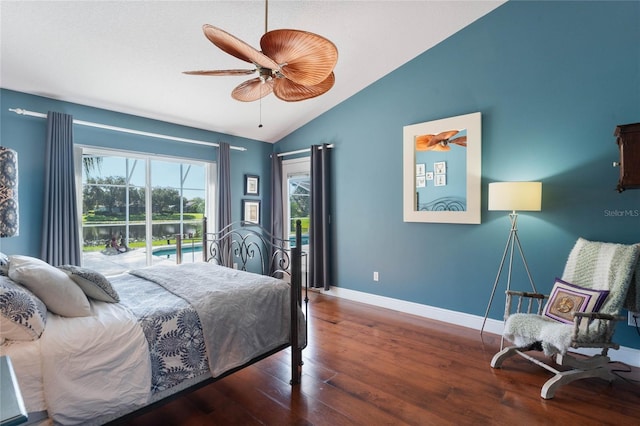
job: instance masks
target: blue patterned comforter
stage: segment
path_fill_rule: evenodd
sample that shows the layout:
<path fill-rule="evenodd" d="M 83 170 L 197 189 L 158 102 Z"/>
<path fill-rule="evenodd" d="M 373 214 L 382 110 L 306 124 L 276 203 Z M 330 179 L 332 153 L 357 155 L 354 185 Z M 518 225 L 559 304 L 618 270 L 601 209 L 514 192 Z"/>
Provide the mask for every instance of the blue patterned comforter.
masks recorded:
<path fill-rule="evenodd" d="M 194 308 L 201 322 L 204 333 L 204 344 L 209 361 L 209 368 L 213 377 L 217 377 L 265 353 L 289 342 L 290 336 L 290 287 L 288 283 L 272 277 L 242 271 L 204 262 L 198 262 L 178 265 L 159 265 L 131 271 L 129 273 L 153 282 L 189 302 Z"/>
<path fill-rule="evenodd" d="M 120 296 L 120 303 L 130 309 L 141 324 L 148 343 L 152 367 L 152 395 L 169 390 L 190 380 L 206 374 L 216 377 L 278 347 L 290 343 L 290 287 L 288 283 L 274 278 L 202 262 L 175 266 L 159 265 L 132 271 L 127 274 L 112 278 L 111 282 Z M 304 327 L 304 318 L 300 322 Z"/>
<path fill-rule="evenodd" d="M 151 390 L 152 394 L 168 390 L 190 379 L 208 373 L 208 361 L 200 319 L 195 310 L 189 303 L 152 282 L 130 275 L 122 275 L 109 279 L 120 296 L 121 303 L 129 308 L 139 320 L 149 345 L 152 368 L 152 377 Z"/>

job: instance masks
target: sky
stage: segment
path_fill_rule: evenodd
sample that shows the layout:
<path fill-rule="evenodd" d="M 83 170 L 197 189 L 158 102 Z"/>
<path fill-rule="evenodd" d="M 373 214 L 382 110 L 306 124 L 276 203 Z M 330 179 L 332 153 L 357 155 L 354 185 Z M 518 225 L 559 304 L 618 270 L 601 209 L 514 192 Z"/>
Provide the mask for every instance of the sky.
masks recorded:
<path fill-rule="evenodd" d="M 151 178 L 153 187 L 165 187 L 180 188 L 181 168 L 186 177 L 184 181 L 184 196 L 190 199 L 194 197 L 204 197 L 203 192 L 206 186 L 206 168 L 204 163 L 190 162 L 177 162 L 162 160 L 151 160 Z M 127 173 L 127 161 L 126 157 L 106 156 L 101 156 L 102 161 L 98 168 L 92 169 L 89 176 L 93 178 L 116 176 L 126 177 Z M 145 159 L 131 158 L 128 161 L 128 169 L 131 177 L 130 184 L 141 187 L 145 187 Z M 83 184 L 86 183 L 87 176 L 83 171 Z"/>

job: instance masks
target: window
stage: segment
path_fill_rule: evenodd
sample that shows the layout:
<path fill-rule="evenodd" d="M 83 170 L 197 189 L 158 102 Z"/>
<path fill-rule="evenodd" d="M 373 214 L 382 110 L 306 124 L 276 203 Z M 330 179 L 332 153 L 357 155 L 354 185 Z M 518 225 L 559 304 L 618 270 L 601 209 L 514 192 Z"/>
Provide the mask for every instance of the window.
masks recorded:
<path fill-rule="evenodd" d="M 146 155 L 128 152 L 82 148 L 81 180 L 81 197 L 83 265 L 107 274 L 119 273 L 130 269 L 167 261 L 175 263 L 175 234 L 196 239 L 202 236 L 202 218 L 213 211 L 213 203 L 209 202 L 214 186 L 208 182 L 215 175 L 213 163 L 183 159 Z M 183 261 L 195 260 L 194 256 L 183 256 Z"/>
<path fill-rule="evenodd" d="M 284 230 L 285 233 L 284 238 L 289 238 L 292 244 L 295 238 L 295 224 L 296 220 L 301 220 L 302 234 L 303 245 L 308 245 L 309 227 L 310 219 L 310 204 L 311 200 L 310 195 L 310 158 L 305 158 L 283 161 L 283 201 L 284 223 L 287 224 Z"/>

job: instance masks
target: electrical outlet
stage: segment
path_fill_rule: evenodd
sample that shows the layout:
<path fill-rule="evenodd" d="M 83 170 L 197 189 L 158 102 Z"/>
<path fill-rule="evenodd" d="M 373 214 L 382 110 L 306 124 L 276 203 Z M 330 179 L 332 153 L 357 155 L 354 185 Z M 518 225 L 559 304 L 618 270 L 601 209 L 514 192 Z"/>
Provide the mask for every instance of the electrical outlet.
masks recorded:
<path fill-rule="evenodd" d="M 640 326 L 640 313 L 629 311 L 628 314 L 628 325 L 633 327 Z"/>
<path fill-rule="evenodd" d="M 378 282 L 379 280 L 379 273 L 376 271 L 374 271 L 373 274 L 373 281 Z"/>

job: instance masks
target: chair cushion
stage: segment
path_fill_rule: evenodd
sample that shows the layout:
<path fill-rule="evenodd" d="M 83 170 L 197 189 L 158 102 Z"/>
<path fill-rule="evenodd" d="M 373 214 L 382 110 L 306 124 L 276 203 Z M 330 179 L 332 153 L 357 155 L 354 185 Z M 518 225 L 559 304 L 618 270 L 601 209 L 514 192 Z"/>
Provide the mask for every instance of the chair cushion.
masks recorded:
<path fill-rule="evenodd" d="M 549 356 L 558 353 L 565 354 L 572 342 L 573 329 L 573 325 L 557 321 L 543 315 L 531 314 L 517 313 L 509 316 L 505 322 L 504 337 L 519 347 L 524 347 L 537 342 L 541 342 L 544 353 Z M 601 341 L 601 334 L 590 331 L 588 334 L 581 332 L 578 335 L 578 341 L 583 343 Z"/>
<path fill-rule="evenodd" d="M 609 290 L 595 290 L 574 285 L 558 278 L 557 277 L 544 310 L 543 314 L 548 317 L 557 321 L 570 324 L 574 323 L 573 312 L 582 312 L 586 313 L 597 312 L 600 308 L 609 294 Z M 581 321 L 581 327 L 586 327 L 586 321 Z"/>
<path fill-rule="evenodd" d="M 509 316 L 505 322 L 504 337 L 519 347 L 525 347 L 537 342 L 542 342 L 545 355 L 551 355 L 558 352 L 565 353 L 571 342 L 572 332 L 572 326 L 568 324 L 556 321 L 544 316 L 533 314 L 516 313 Z M 551 336 L 551 341 L 543 341 L 542 336 L 547 335 Z"/>

